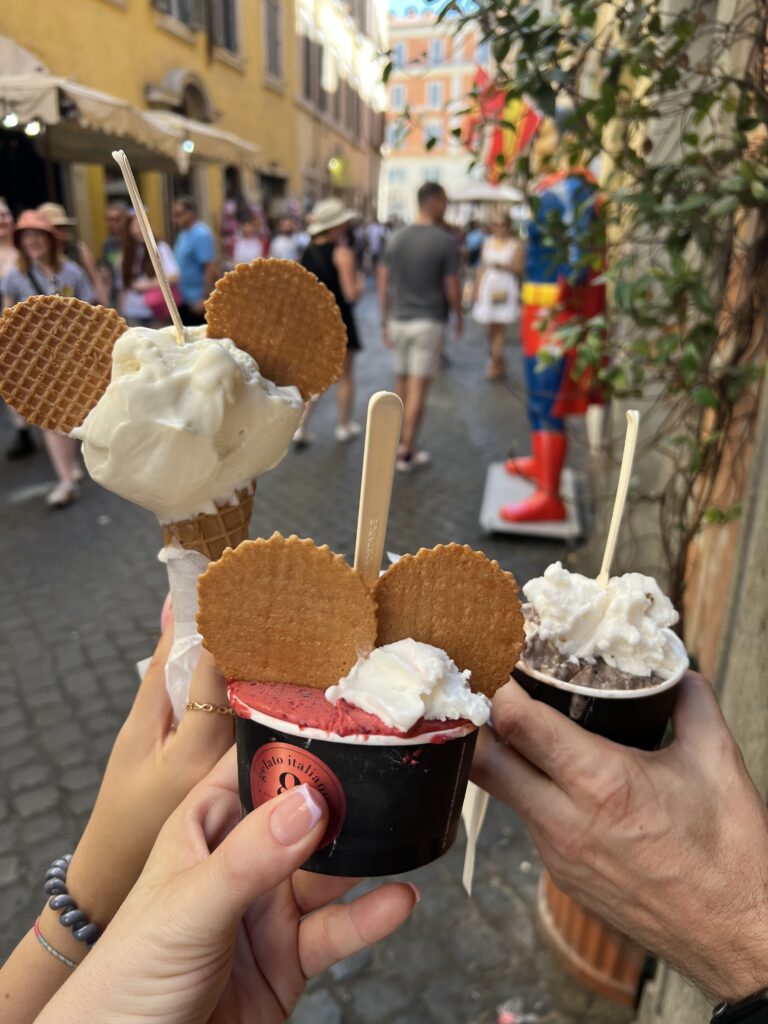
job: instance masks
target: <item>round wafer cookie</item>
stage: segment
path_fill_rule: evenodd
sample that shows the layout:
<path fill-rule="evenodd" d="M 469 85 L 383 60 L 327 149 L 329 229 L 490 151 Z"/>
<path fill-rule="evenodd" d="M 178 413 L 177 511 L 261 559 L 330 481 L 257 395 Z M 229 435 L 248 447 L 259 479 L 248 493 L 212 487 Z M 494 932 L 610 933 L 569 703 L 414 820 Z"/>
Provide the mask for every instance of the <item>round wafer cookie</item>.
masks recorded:
<path fill-rule="evenodd" d="M 208 337 L 229 338 L 255 359 L 263 376 L 280 386 L 296 385 L 305 399 L 324 391 L 341 376 L 346 350 L 346 329 L 333 295 L 315 276 L 294 261 L 273 259 L 257 259 L 251 263 L 240 265 L 220 278 L 205 305 Z"/>
<path fill-rule="evenodd" d="M 229 549 L 200 576 L 198 587 L 199 598 L 198 627 L 205 647 L 212 653 L 220 670 L 231 680 L 292 683 L 324 689 L 337 682 L 351 670 L 359 655 L 370 653 L 376 638 L 375 601 L 361 576 L 339 555 L 310 541 L 275 533 L 267 540 L 244 541 L 235 549 Z"/>
<path fill-rule="evenodd" d="M 471 690 L 491 696 L 508 681 L 524 644 L 523 618 L 516 580 L 512 574 L 501 569 L 499 564 L 467 546 L 454 543 L 421 550 L 414 556 L 404 555 L 382 575 L 374 588 L 378 624 L 377 647 L 409 637 L 445 650 L 460 670 L 471 669 Z"/>
<path fill-rule="evenodd" d="M 126 322 L 116 311 L 69 297 L 55 296 L 34 296 L 5 310 L 0 322 L 0 396 L 32 424 L 67 434 L 82 422 L 104 393 L 110 381 L 113 344 L 127 328 Z"/>

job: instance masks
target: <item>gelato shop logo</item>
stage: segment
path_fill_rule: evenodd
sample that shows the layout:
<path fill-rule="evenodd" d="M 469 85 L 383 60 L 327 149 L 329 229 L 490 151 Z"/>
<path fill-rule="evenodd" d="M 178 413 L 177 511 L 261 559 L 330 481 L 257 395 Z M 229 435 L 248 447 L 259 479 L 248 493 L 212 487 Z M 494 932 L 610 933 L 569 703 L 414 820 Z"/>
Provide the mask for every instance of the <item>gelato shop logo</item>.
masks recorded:
<path fill-rule="evenodd" d="M 272 742 L 264 745 L 255 752 L 251 763 L 250 780 L 252 800 L 255 808 L 292 788 L 305 784 L 311 785 L 321 793 L 327 803 L 329 811 L 328 827 L 319 848 L 329 844 L 338 836 L 346 816 L 346 798 L 338 777 L 323 761 L 302 748 L 279 742 Z"/>

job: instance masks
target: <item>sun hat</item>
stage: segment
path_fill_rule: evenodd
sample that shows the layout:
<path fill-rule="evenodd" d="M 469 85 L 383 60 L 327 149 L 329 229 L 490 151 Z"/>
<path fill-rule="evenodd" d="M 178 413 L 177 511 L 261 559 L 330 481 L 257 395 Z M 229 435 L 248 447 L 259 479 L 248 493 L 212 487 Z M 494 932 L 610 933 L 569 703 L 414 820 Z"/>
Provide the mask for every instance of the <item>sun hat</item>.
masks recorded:
<path fill-rule="evenodd" d="M 45 202 L 37 207 L 37 211 L 47 218 L 54 227 L 73 226 L 77 223 L 76 219 L 68 216 L 63 205 L 53 202 Z"/>
<path fill-rule="evenodd" d="M 20 234 L 25 230 L 36 230 L 44 232 L 52 236 L 57 243 L 61 243 L 61 236 L 49 219 L 37 210 L 25 210 L 20 215 L 16 223 L 14 231 L 14 244 L 18 247 L 20 239 Z"/>
<path fill-rule="evenodd" d="M 313 237 L 357 219 L 360 215 L 356 210 L 346 207 L 340 198 L 331 197 L 318 201 L 311 212 L 311 222 L 307 228 L 309 235 Z"/>

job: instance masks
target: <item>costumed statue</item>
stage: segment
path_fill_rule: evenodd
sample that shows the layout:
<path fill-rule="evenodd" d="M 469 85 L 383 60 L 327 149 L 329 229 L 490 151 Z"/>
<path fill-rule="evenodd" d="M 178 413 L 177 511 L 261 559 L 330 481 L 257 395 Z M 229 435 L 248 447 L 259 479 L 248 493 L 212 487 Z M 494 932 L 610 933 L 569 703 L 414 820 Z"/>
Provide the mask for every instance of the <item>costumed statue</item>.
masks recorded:
<path fill-rule="evenodd" d="M 536 483 L 536 490 L 528 499 L 500 508 L 500 517 L 507 522 L 551 521 L 566 519 L 566 509 L 560 497 L 560 481 L 567 445 L 564 417 L 585 414 L 590 403 L 596 401 L 594 374 L 589 372 L 574 379 L 575 349 L 563 350 L 563 344 L 554 335 L 559 327 L 600 314 L 605 306 L 605 287 L 596 281 L 602 269 L 603 246 L 598 244 L 596 220 L 602 204 L 595 181 L 587 171 L 567 166 L 568 153 L 554 119 L 543 119 L 533 143 L 532 164 L 539 177 L 535 189 L 541 201 L 530 226 L 522 290 L 521 340 L 524 356 L 528 414 L 532 433 L 532 456 L 508 459 L 505 467 L 510 474 L 528 477 Z M 547 237 L 565 232 L 558 245 L 548 244 Z M 588 259 L 588 245 L 594 252 L 595 259 Z"/>

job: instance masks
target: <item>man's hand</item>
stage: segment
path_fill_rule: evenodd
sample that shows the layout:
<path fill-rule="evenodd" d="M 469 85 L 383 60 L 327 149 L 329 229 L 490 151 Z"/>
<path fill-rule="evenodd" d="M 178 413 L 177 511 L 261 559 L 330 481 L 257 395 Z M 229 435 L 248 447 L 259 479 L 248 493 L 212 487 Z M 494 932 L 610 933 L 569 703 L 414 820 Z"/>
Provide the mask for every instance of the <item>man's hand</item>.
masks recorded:
<path fill-rule="evenodd" d="M 462 337 L 464 324 L 462 311 L 457 311 L 454 316 L 454 336 L 456 341 L 460 341 Z"/>
<path fill-rule="evenodd" d="M 675 740 L 664 750 L 648 753 L 616 744 L 587 732 L 555 710 L 530 698 L 512 681 L 495 694 L 492 716 L 493 729 L 482 732 L 473 768 L 473 780 L 515 809 L 524 819 L 556 884 L 612 925 L 662 957 L 693 980 L 712 997 L 735 1001 L 768 984 L 768 811 L 745 768 L 741 754 L 727 728 L 711 688 L 701 677 L 690 672 L 682 682 L 674 716 Z"/>

